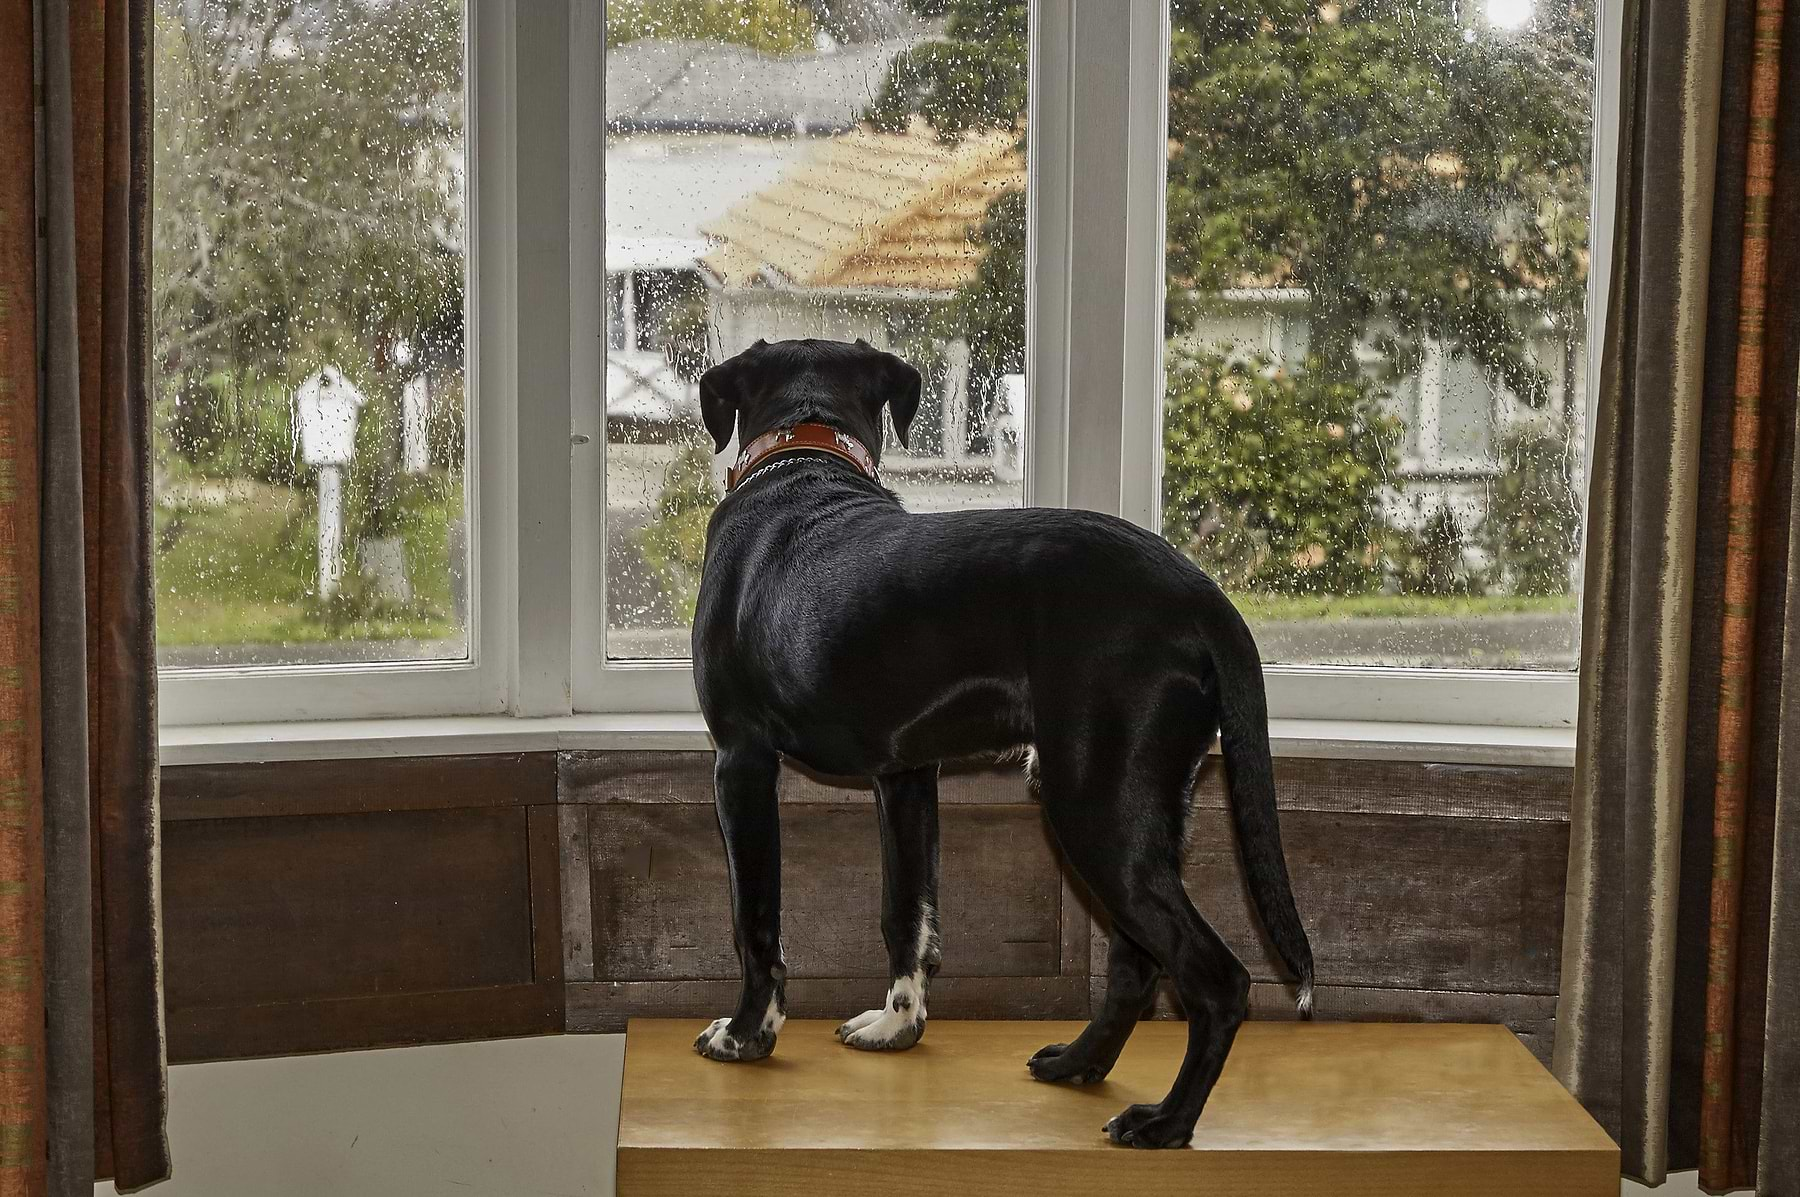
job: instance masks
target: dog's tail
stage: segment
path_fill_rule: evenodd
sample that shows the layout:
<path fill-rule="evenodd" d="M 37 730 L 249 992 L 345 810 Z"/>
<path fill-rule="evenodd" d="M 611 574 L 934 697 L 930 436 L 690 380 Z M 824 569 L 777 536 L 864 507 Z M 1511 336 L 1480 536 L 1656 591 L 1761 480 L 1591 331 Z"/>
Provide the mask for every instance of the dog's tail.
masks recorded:
<path fill-rule="evenodd" d="M 1209 579 L 1202 629 L 1218 674 L 1221 696 L 1221 748 L 1239 852 L 1253 901 L 1270 941 L 1299 984 L 1298 1007 L 1302 1019 L 1312 1017 L 1314 969 L 1311 947 L 1294 900 L 1278 824 L 1263 674 L 1256 644 L 1240 613 Z"/>

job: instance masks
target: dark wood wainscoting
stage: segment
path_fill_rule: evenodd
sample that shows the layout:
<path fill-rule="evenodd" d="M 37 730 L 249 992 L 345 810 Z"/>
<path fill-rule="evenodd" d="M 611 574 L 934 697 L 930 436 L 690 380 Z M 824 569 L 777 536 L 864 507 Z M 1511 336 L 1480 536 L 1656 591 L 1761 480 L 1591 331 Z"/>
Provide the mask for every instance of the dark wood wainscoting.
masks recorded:
<path fill-rule="evenodd" d="M 563 1022 L 559 900 L 556 870 L 554 756 L 547 754 L 174 767 L 163 770 L 163 878 L 165 981 L 171 1060 L 186 1060 L 305 1052 L 555 1031 Z"/>
<path fill-rule="evenodd" d="M 1571 774 L 1565 769 L 1282 759 L 1276 769 L 1283 841 L 1298 905 L 1316 956 L 1316 1017 L 1387 1021 L 1460 1021 L 1507 1024 L 1547 1063 L 1559 976 Z M 1183 877 L 1196 905 L 1252 970 L 1252 1008 L 1258 1017 L 1295 1017 L 1294 992 L 1255 918 L 1238 863 L 1220 769 L 1210 767 L 1195 796 Z M 1106 931 L 1096 918 L 1094 952 L 1097 997 L 1105 975 Z M 1158 1014 L 1174 1014 L 1172 994 L 1159 997 Z"/>
<path fill-rule="evenodd" d="M 561 759 L 566 917 L 592 948 L 567 962 L 570 1029 L 618 1030 L 635 1014 L 715 1016 L 735 1005 L 737 968 L 722 847 L 712 804 L 712 756 L 708 753 L 569 753 Z M 1079 1017 L 1087 1011 L 1089 932 L 1087 917 L 1066 885 L 1040 813 L 1017 770 L 948 772 L 940 787 L 942 876 L 940 899 L 948 949 L 930 1000 L 932 1013 L 946 1017 Z M 886 988 L 886 957 L 879 930 L 880 858 L 872 793 L 866 786 L 815 778 L 789 768 L 782 780 L 783 940 L 789 971 L 790 1013 L 797 1017 L 841 1017 L 881 1004 Z"/>
<path fill-rule="evenodd" d="M 711 806 L 711 754 L 694 752 L 574 753 L 172 767 L 164 770 L 164 924 L 171 1058 L 179 1061 L 575 1030 L 616 1030 L 634 1013 L 710 1019 L 733 1005 L 736 976 L 722 848 Z M 1277 762 L 1284 836 L 1299 902 L 1317 953 L 1320 1017 L 1504 1022 L 1547 1056 L 1557 981 L 1570 776 L 1567 770 L 1285 759 Z M 932 991 L 932 1014 L 944 1017 L 1083 1017 L 1104 983 L 1106 931 L 1068 880 L 1020 773 L 1010 770 L 947 771 L 942 786 L 944 968 Z M 783 780 L 784 932 L 795 1016 L 846 1017 L 879 1001 L 884 984 L 876 820 L 868 787 L 789 771 Z M 1292 1016 L 1292 995 L 1250 912 L 1216 768 L 1196 792 L 1185 874 L 1196 904 L 1252 967 L 1259 1016 Z"/>

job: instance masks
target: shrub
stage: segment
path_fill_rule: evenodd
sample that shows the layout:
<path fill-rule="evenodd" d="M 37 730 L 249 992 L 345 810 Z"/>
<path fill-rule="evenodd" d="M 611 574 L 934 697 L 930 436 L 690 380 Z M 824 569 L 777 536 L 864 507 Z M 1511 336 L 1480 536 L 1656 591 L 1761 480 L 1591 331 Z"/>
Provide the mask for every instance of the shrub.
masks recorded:
<path fill-rule="evenodd" d="M 1235 362 L 1213 353 L 1171 350 L 1164 419 L 1163 534 L 1228 587 L 1289 594 L 1353 594 L 1375 589 L 1382 579 L 1382 546 L 1386 529 L 1380 498 L 1395 463 L 1398 423 L 1380 410 L 1377 393 L 1365 381 L 1331 381 L 1309 368 L 1295 373 L 1274 369 L 1269 361 Z"/>
<path fill-rule="evenodd" d="M 1513 594 L 1537 596 L 1567 594 L 1571 587 L 1571 564 L 1579 542 L 1580 512 L 1572 481 L 1572 461 L 1566 425 L 1525 426 L 1505 434 L 1499 445 L 1500 471 L 1492 483 L 1487 513 L 1480 526 L 1480 537 L 1504 586 Z"/>
<path fill-rule="evenodd" d="M 1461 522 L 1446 503 L 1438 506 L 1418 531 L 1396 530 L 1389 540 L 1389 555 L 1392 572 L 1401 593 L 1412 595 L 1449 596 L 1474 594 L 1482 590 L 1482 578 L 1468 567 L 1466 557 L 1467 537 Z"/>
<path fill-rule="evenodd" d="M 657 504 L 658 518 L 638 534 L 639 547 L 647 564 L 657 573 L 679 619 L 691 623 L 694 614 L 705 551 L 707 525 L 719 498 L 712 477 L 712 454 L 710 446 L 696 441 L 683 446 L 667 471 Z"/>

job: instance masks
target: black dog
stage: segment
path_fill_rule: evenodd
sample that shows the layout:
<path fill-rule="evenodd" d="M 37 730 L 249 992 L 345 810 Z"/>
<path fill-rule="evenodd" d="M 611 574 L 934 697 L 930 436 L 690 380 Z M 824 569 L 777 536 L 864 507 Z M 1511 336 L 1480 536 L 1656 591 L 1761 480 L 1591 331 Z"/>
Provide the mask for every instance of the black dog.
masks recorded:
<path fill-rule="evenodd" d="M 1278 830 L 1260 661 L 1250 631 L 1216 583 L 1156 536 L 1121 519 L 1085 511 L 1041 508 L 912 515 L 874 477 L 886 404 L 902 445 L 921 398 L 921 377 L 908 363 L 868 346 L 809 340 L 757 345 L 708 371 L 700 383 L 703 421 L 721 451 L 736 428 L 745 450 L 710 524 L 692 643 L 699 702 L 716 745 L 716 801 L 729 863 L 743 990 L 735 1013 L 703 1031 L 695 1049 L 714 1060 L 754 1060 L 770 1053 L 784 1017 L 777 776 L 782 755 L 829 774 L 873 776 L 883 843 L 885 936 L 892 980 L 885 1005 L 844 1023 L 838 1037 L 859 1049 L 906 1049 L 924 1033 L 926 982 L 939 966 L 937 768 L 941 760 L 1034 749 L 1039 799 L 1064 855 L 1113 922 L 1108 987 L 1100 1012 L 1072 1044 L 1047 1046 L 1028 1062 L 1038 1080 L 1096 1082 L 1112 1068 L 1162 973 L 1172 977 L 1190 1024 L 1187 1056 L 1162 1103 L 1128 1107 L 1105 1128 L 1115 1142 L 1165 1148 L 1187 1143 L 1246 1012 L 1250 975 L 1185 894 L 1178 870 L 1188 798 L 1205 753 L 1219 733 L 1239 846 L 1254 903 L 1310 1014 L 1313 958 L 1292 897 Z"/>

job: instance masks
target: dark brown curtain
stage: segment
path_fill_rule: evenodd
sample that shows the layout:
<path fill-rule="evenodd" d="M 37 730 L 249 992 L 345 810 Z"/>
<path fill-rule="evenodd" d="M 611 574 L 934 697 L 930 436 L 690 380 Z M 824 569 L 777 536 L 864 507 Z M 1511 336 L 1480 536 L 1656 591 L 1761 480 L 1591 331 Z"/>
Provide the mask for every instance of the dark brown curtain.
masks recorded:
<path fill-rule="evenodd" d="M 1617 225 L 1593 453 L 1576 787 L 1556 1064 L 1559 1076 L 1621 1143 L 1626 1174 L 1658 1184 L 1669 1170 L 1700 1168 L 1702 1186 L 1716 1193 L 1753 1186 L 1765 1197 L 1800 1197 L 1800 641 L 1800 568 L 1790 569 L 1800 517 L 1794 450 L 1800 334 L 1800 10 L 1784 12 L 1786 0 L 1625 0 Z"/>
<path fill-rule="evenodd" d="M 122 1190 L 142 1187 L 168 1175 L 156 859 L 157 792 L 146 350 L 149 0 L 0 0 L 0 244 L 0 706 L 0 1121 L 0 1194 L 89 1194 L 96 1178 L 113 1177 Z"/>

